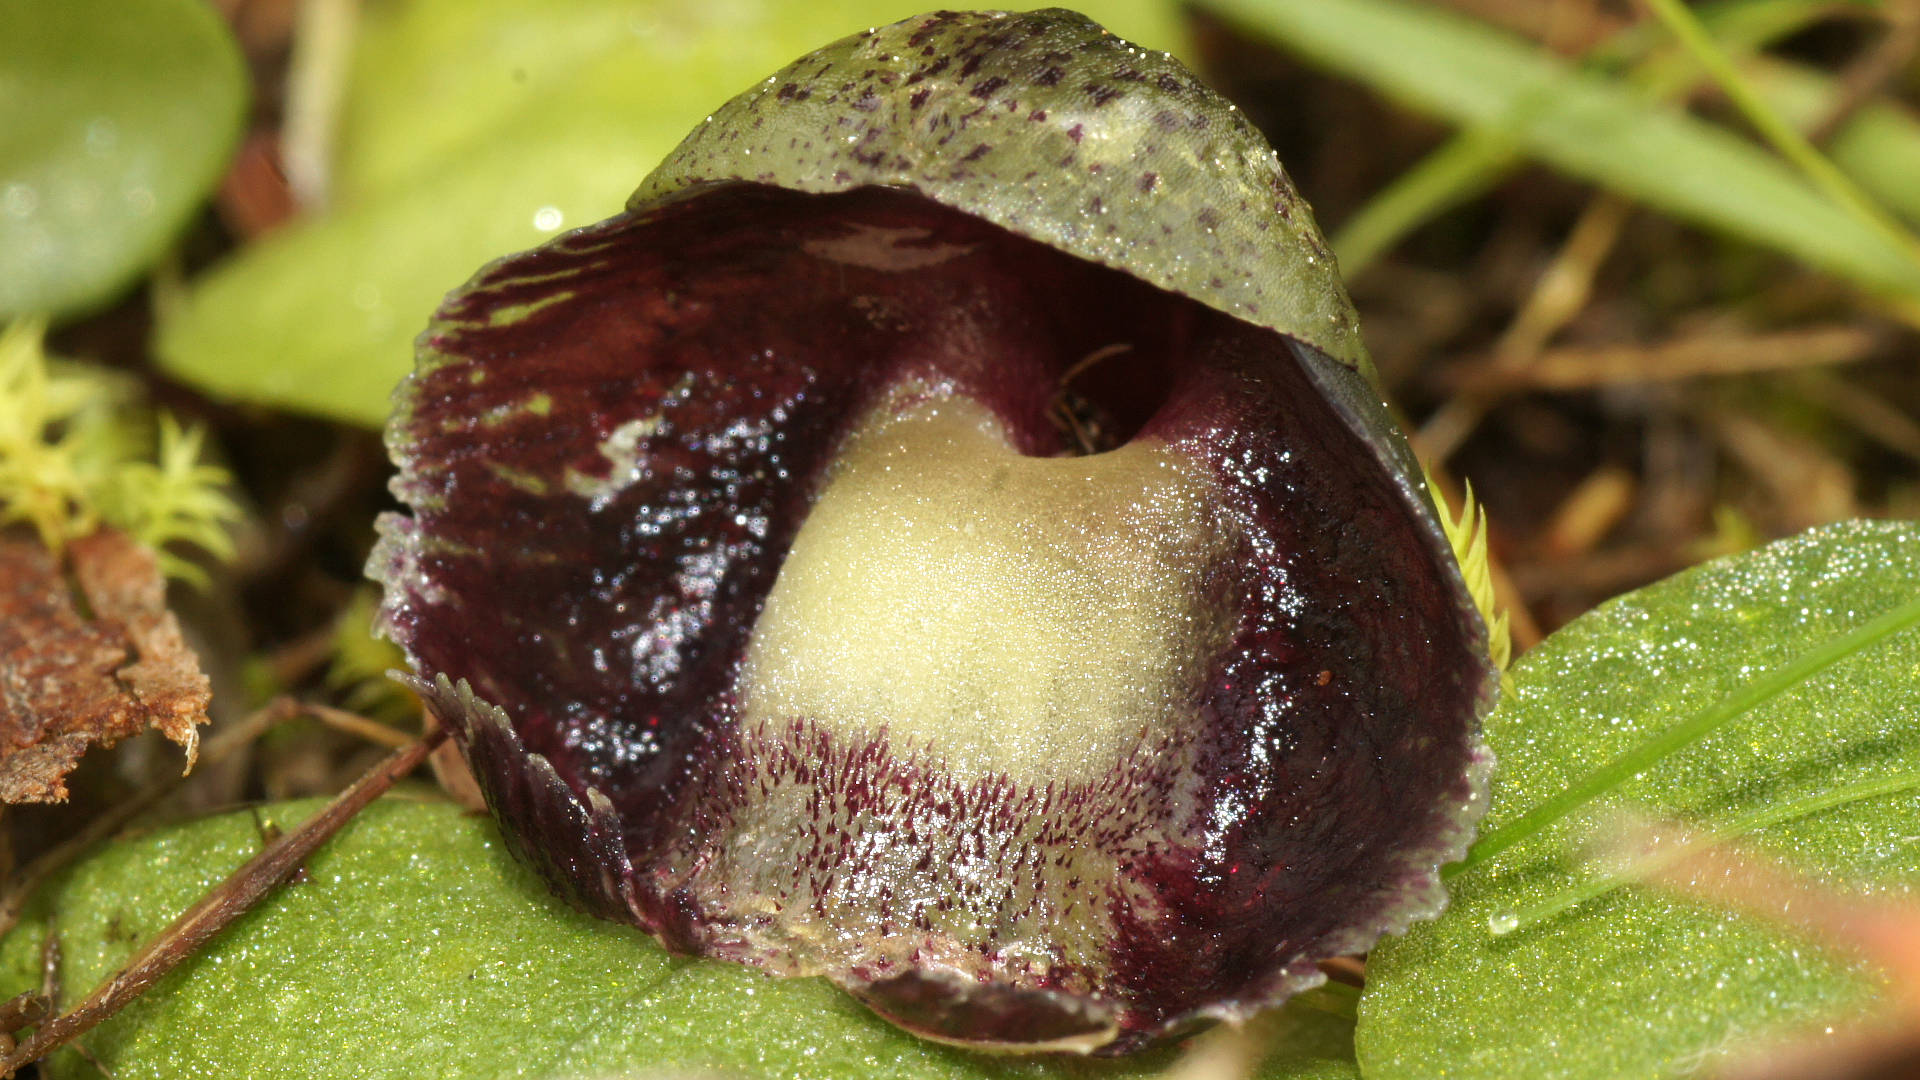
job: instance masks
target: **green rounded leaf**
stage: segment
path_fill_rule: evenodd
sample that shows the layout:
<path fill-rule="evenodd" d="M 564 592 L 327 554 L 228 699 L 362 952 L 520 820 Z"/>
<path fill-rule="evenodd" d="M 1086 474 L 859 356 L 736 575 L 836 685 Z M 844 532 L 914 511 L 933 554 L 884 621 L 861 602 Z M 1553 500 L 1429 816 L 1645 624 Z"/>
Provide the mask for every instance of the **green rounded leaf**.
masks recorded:
<path fill-rule="evenodd" d="M 163 251 L 219 179 L 240 130 L 246 98 L 246 71 L 231 33 L 209 4 L 199 0 L 7 0 L 0 2 L 0 323 L 22 314 L 75 312 L 109 301 Z"/>
<path fill-rule="evenodd" d="M 896 1030 L 820 979 L 775 979 L 744 966 L 672 957 L 641 932 L 568 910 L 508 854 L 492 822 L 436 800 L 392 795 L 374 804 L 307 863 L 305 878 L 282 889 L 119 1015 L 85 1037 L 86 1045 L 122 1080 L 200 1076 L 420 1078 L 570 1077 L 951 1078 L 1141 1077 L 1161 1074 L 1174 1058 L 1170 1051 L 1122 1061 L 973 1055 L 922 1041 Z M 259 848 L 264 824 L 292 825 L 318 806 L 304 802 L 230 814 L 111 845 L 44 891 L 18 929 L 0 943 L 0 990 L 37 985 L 40 944 L 56 912 L 68 1001 L 117 969 L 137 946 Z M 1298 1001 L 1279 1016 L 1286 1034 L 1258 1072 L 1258 1080 L 1353 1080 L 1350 1019 L 1339 1014 L 1338 998 L 1323 991 Z M 97 1077 L 93 1067 L 69 1051 L 50 1061 L 55 1080 Z"/>
<path fill-rule="evenodd" d="M 1856 650 L 1836 649 L 1849 633 L 1920 598 L 1920 525 L 1896 522 L 1858 522 L 1828 527 L 1689 571 L 1595 609 L 1532 649 L 1513 670 L 1516 692 L 1488 719 L 1486 736 L 1500 759 L 1484 836 L 1638 745 L 1813 653 L 1844 653 L 1703 738 L 1646 769 L 1600 801 L 1451 880 L 1453 906 L 1443 918 L 1381 945 L 1371 958 L 1357 1044 L 1369 1080 L 1426 1077 L 1600 1078 L 1678 1075 L 1773 1037 L 1845 1023 L 1883 999 L 1881 979 L 1858 958 L 1830 952 L 1781 928 L 1635 886 L 1612 888 L 1557 914 L 1551 910 L 1600 874 L 1577 850 L 1622 809 L 1724 829 L 1835 889 L 1901 896 L 1920 886 L 1920 849 L 1913 825 L 1920 802 L 1920 631 L 1908 627 Z"/>

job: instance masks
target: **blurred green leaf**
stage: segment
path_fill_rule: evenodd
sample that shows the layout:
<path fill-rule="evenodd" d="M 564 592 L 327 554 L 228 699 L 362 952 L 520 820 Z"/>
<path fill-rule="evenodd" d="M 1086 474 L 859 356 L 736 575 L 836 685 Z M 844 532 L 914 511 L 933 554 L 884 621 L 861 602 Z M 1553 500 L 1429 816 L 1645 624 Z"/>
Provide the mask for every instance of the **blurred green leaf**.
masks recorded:
<path fill-rule="evenodd" d="M 247 93 L 244 64 L 225 24 L 204 0 L 0 0 L 0 323 L 24 314 L 71 314 L 109 301 L 162 253 L 219 179 L 240 131 Z"/>
<path fill-rule="evenodd" d="M 640 932 L 572 912 L 508 855 L 491 820 L 434 800 L 394 795 L 375 803 L 308 863 L 306 879 L 286 887 L 85 1041 L 121 1080 L 163 1080 L 193 1076 L 304 1078 L 727 1077 L 871 1080 L 1153 1076 L 1174 1060 L 1170 1049 L 1123 1061 L 974 1055 L 918 1040 L 882 1022 L 846 995 L 817 979 L 774 979 L 737 964 L 674 958 Z M 66 988 L 84 988 L 113 973 L 134 948 L 259 847 L 262 824 L 291 825 L 318 806 L 306 802 L 231 814 L 125 841 L 103 850 L 43 892 L 18 929 L 0 943 L 0 975 L 7 990 L 38 983 L 38 951 L 51 912 L 57 912 Z M 1354 1080 L 1350 1018 L 1339 1015 L 1339 997 L 1323 992 L 1281 1013 L 1282 1037 L 1256 1080 Z M 99 1074 L 70 1051 L 51 1060 L 53 1080 L 89 1080 Z"/>
<path fill-rule="evenodd" d="M 1920 115 L 1884 99 L 1868 102 L 1834 134 L 1828 148 L 1829 156 L 1876 198 L 1912 222 L 1920 223 Z M 1817 124 L 1840 99 L 1838 83 L 1826 74 L 1795 65 L 1775 62 L 1756 66 L 1751 73 L 1758 91 L 1789 120 L 1804 129 Z"/>
<path fill-rule="evenodd" d="M 567 227 L 582 225 L 617 211 L 628 188 L 651 167 L 654 150 L 637 125 L 588 114 L 549 124 L 539 138 L 508 139 L 475 148 L 443 174 L 263 238 L 197 281 L 178 310 L 163 322 L 157 346 L 164 364 L 180 376 L 216 394 L 372 426 L 384 423 L 391 389 L 412 364 L 412 342 L 445 293 L 497 256 L 536 245 Z"/>
<path fill-rule="evenodd" d="M 1357 79 L 1404 106 L 1509 140 L 1525 154 L 1687 221 L 1787 253 L 1884 296 L 1920 299 L 1920 261 L 1819 194 L 1788 166 L 1732 132 L 1650 100 L 1621 81 L 1578 70 L 1530 42 L 1441 8 L 1390 0 L 1203 0 L 1202 6 L 1327 68 Z"/>
<path fill-rule="evenodd" d="M 688 5 L 662 0 L 580 0 L 558 5 L 525 0 L 407 0 L 366 9 L 342 117 L 331 213 L 295 225 L 246 250 L 198 283 L 162 327 L 158 348 L 164 364 L 177 374 L 217 394 L 372 425 L 384 422 L 390 389 L 412 365 L 412 341 L 442 297 L 490 260 L 615 213 L 650 168 L 712 109 L 797 56 L 848 33 L 921 12 L 918 0 L 850 0 L 813 6 L 737 0 Z M 1150 0 L 1103 0 L 1085 8 L 1117 32 L 1160 48 L 1178 43 L 1174 6 Z"/>
<path fill-rule="evenodd" d="M 1357 1041 L 1369 1080 L 1418 1077 L 1605 1078 L 1673 1075 L 1805 1025 L 1838 1025 L 1863 1015 L 1884 995 L 1880 980 L 1858 959 L 1833 955 L 1776 927 L 1636 887 L 1618 888 L 1499 936 L 1492 929 L 1518 915 L 1550 909 L 1599 874 L 1574 848 L 1607 827 L 1621 807 L 1718 826 L 1755 815 L 1786 817 L 1744 838 L 1835 887 L 1903 896 L 1920 884 L 1920 845 L 1913 842 L 1920 757 L 1920 633 L 1910 629 L 1819 671 L 1620 786 L 1612 806 L 1590 806 L 1452 880 L 1449 912 L 1373 952 Z M 1483 834 L 1506 825 L 1637 745 L 1920 594 L 1920 525 L 1857 521 L 1826 528 L 1689 571 L 1611 602 L 1573 622 L 1524 656 L 1512 671 L 1517 693 L 1488 720 L 1487 739 L 1501 761 Z M 1820 806 L 1821 797 L 1878 780 L 1907 785 L 1902 790 Z"/>
<path fill-rule="evenodd" d="M 1900 106 L 1882 103 L 1869 105 L 1837 132 L 1828 150 L 1833 160 L 1894 211 L 1920 225 L 1920 117 Z"/>

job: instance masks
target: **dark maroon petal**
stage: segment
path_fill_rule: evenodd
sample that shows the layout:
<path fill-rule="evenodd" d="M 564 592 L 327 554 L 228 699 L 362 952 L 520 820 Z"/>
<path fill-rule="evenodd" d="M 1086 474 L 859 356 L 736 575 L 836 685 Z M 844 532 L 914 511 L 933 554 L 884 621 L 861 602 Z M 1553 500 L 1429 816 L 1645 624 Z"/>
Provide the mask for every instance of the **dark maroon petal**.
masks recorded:
<path fill-rule="evenodd" d="M 854 992 L 877 1013 L 898 1026 L 927 1038 L 965 1046 L 989 1049 L 1013 1046 L 1025 1049 L 1088 1052 L 1111 1047 L 1119 1036 L 1122 1010 L 1116 1004 L 1093 997 L 979 981 L 945 971 L 911 971 L 854 988 Z"/>
<path fill-rule="evenodd" d="M 632 896 L 633 871 L 623 845 L 617 814 L 596 789 L 577 792 L 562 781 L 546 757 L 527 751 L 502 710 L 475 697 L 464 680 L 455 686 L 443 673 L 430 682 L 419 679 L 408 680 L 437 717 L 451 726 L 494 813 L 515 825 L 504 834 L 515 855 L 541 872 L 561 896 L 594 915 L 614 921 L 646 923 Z"/>
<path fill-rule="evenodd" d="M 389 517 L 372 569 L 387 586 L 386 624 L 424 677 L 519 852 L 586 910 L 646 927 L 677 948 L 835 979 L 903 1026 L 962 1043 L 1125 1051 L 1208 1018 L 1239 1018 L 1319 980 L 1315 960 L 1354 951 L 1442 905 L 1437 870 L 1469 841 L 1487 765 L 1476 731 L 1493 686 L 1481 626 L 1398 441 L 1383 439 L 1379 403 L 1358 375 L 1289 339 L 902 192 L 868 189 L 826 197 L 730 184 L 626 214 L 490 266 L 449 300 L 425 338 L 389 436 L 410 518 Z M 1013 451 L 1048 459 L 1090 439 L 1099 456 L 1059 458 L 1069 470 L 1147 457 L 1211 500 L 1184 528 L 1198 530 L 1178 581 L 1193 628 L 1169 638 L 1183 659 L 1154 685 L 1168 700 L 1138 730 L 1043 733 L 1065 751 L 1107 756 L 1063 769 L 994 757 L 1055 719 L 1020 719 L 965 746 L 903 714 L 869 723 L 742 702 L 753 632 L 803 524 L 886 426 L 925 408 L 984 410 Z M 980 504 L 983 529 L 1001 504 Z"/>

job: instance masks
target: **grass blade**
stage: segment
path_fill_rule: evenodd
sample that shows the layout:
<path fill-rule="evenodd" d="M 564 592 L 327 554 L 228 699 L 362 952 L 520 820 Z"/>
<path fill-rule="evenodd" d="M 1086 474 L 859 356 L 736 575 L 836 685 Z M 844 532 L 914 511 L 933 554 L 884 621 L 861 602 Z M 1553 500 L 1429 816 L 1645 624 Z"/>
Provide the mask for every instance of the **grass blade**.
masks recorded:
<path fill-rule="evenodd" d="M 1401 0 L 1204 0 L 1205 8 L 1332 70 L 1359 80 L 1406 107 L 1510 139 L 1523 153 L 1688 222 L 1784 252 L 1881 295 L 1912 302 L 1920 296 L 1920 266 L 1903 246 L 1856 219 L 1759 146 L 1723 128 L 1651 101 L 1620 80 L 1580 70 L 1521 39 L 1459 15 Z"/>
<path fill-rule="evenodd" d="M 1920 260 L 1920 243 L 1828 160 L 1801 133 L 1783 120 L 1753 89 L 1688 8 L 1677 0 L 1643 0 L 1684 46 L 1695 56 L 1748 121 L 1782 154 L 1833 200 L 1867 227 L 1884 232 L 1889 242 L 1906 249 L 1911 259 Z"/>
<path fill-rule="evenodd" d="M 1920 143 L 1920 114 L 1884 100 L 1867 104 L 1836 132 L 1828 148 L 1830 159 L 1882 204 L 1910 221 L 1920 224 Z M 1817 124 L 1840 97 L 1840 86 L 1832 77 L 1809 68 L 1783 62 L 1755 64 L 1747 73 L 1763 99 L 1798 129 L 1806 130 Z"/>

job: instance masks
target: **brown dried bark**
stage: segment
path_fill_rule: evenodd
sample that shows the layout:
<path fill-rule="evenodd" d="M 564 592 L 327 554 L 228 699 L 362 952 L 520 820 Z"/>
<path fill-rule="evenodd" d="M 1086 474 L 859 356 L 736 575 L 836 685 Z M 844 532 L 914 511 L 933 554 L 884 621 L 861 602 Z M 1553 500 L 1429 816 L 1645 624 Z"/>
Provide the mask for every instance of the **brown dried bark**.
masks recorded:
<path fill-rule="evenodd" d="M 103 530 L 70 545 L 63 560 L 32 540 L 0 540 L 0 802 L 63 801 L 68 795 L 64 779 L 91 745 L 105 746 L 152 728 L 185 748 L 189 770 L 197 752 L 197 724 L 205 723 L 211 685 L 165 604 L 165 588 L 153 552 L 120 533 Z"/>

